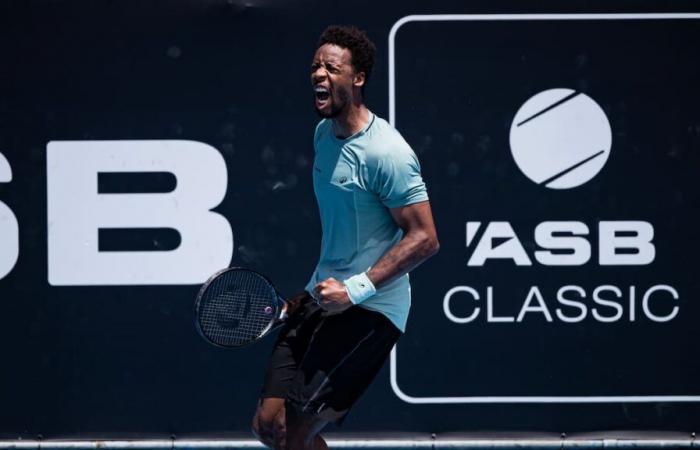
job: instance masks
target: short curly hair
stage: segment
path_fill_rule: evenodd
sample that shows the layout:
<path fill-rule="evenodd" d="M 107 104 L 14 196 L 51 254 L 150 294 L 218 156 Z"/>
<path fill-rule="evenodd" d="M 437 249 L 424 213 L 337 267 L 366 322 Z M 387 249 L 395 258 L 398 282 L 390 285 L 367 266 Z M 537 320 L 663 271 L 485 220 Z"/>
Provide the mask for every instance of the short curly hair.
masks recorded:
<path fill-rule="evenodd" d="M 375 60 L 376 48 L 374 44 L 368 37 L 366 32 L 353 26 L 348 26 L 330 25 L 322 33 L 317 44 L 317 49 L 326 44 L 332 44 L 349 50 L 351 54 L 351 62 L 356 72 L 365 72 L 365 85 L 370 77 Z M 364 85 L 362 90 L 364 93 Z"/>

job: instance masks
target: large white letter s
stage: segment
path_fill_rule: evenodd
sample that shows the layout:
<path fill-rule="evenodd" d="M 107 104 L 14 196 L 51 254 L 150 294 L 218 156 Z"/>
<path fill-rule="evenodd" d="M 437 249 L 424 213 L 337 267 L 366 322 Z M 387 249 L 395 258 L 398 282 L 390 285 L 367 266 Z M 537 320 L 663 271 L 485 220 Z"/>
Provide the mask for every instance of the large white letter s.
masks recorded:
<path fill-rule="evenodd" d="M 0 280 L 12 271 L 17 261 L 19 254 L 19 228 L 17 218 L 9 207 L 4 203 L 0 201 Z M 12 172 L 10 164 L 4 156 L 0 152 L 0 183 L 9 183 L 12 179 Z"/>

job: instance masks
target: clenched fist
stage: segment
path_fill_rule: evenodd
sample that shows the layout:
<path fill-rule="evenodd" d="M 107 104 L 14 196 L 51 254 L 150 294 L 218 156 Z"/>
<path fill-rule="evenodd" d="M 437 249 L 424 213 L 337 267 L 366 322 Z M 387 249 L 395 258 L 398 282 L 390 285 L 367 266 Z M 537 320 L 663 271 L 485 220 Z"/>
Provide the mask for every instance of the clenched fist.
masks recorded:
<path fill-rule="evenodd" d="M 353 306 L 352 302 L 350 300 L 344 284 L 332 277 L 318 283 L 314 289 L 314 297 L 322 308 L 329 312 L 339 313 Z"/>

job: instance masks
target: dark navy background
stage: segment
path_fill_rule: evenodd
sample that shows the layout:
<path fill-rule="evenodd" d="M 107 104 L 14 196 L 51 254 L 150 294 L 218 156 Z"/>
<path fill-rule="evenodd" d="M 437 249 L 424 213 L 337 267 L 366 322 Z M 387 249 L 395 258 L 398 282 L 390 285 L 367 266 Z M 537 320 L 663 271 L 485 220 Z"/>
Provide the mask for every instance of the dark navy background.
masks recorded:
<path fill-rule="evenodd" d="M 400 384 L 412 395 L 621 394 L 658 385 L 658 394 L 698 395 L 698 285 L 695 270 L 700 129 L 697 55 L 698 24 L 667 21 L 655 24 L 538 24 L 407 25 L 397 36 L 397 74 L 397 126 L 421 158 L 443 246 L 440 254 L 413 273 L 415 309 L 399 351 Z M 191 308 L 198 286 L 50 287 L 47 281 L 45 144 L 51 140 L 133 139 L 190 139 L 213 145 L 225 156 L 229 174 L 228 194 L 218 209 L 230 221 L 236 242 L 232 263 L 266 272 L 284 294 L 294 294 L 305 285 L 318 253 L 320 230 L 310 177 L 314 122 L 308 67 L 319 32 L 330 23 L 352 23 L 366 29 L 379 48 L 377 66 L 367 90 L 370 109 L 387 118 L 388 34 L 395 21 L 408 14 L 695 11 L 693 2 L 554 2 L 526 5 L 521 2 L 340 2 L 183 0 L 147 2 L 32 0 L 0 4 L 0 151 L 12 165 L 13 182 L 0 185 L 0 200 L 13 210 L 20 224 L 20 257 L 13 271 L 0 281 L 0 437 L 56 437 L 136 433 L 158 435 L 247 431 L 272 339 L 242 350 L 225 351 L 206 345 L 192 327 Z M 618 429 L 697 430 L 700 416 L 698 403 L 527 405 L 407 405 L 392 393 L 386 368 L 346 422 L 346 430 L 387 431 L 529 430 L 557 432 Z M 564 284 L 673 285 L 681 292 L 681 314 L 669 324 L 547 324 L 534 320 L 521 324 L 458 326 L 445 322 L 441 302 L 446 289 L 456 284 L 505 286 L 495 300 L 520 306 L 529 285 L 540 282 L 543 293 Z M 613 150 L 601 174 L 582 187 L 566 191 L 549 191 L 527 180 L 514 165 L 507 146 L 507 133 L 517 108 L 534 93 L 554 87 L 581 89 L 601 104 L 613 128 Z M 466 269 L 465 220 L 510 220 L 532 252 L 532 229 L 542 220 L 583 220 L 594 234 L 597 220 L 651 220 L 656 230 L 657 259 L 650 267 L 601 269 L 592 261 L 583 270 L 497 265 L 482 269 Z"/>
<path fill-rule="evenodd" d="M 406 392 L 416 396 L 533 395 L 699 395 L 700 366 L 687 357 L 700 351 L 699 335 L 695 325 L 700 309 L 695 300 L 699 292 L 694 272 L 677 263 L 692 260 L 700 251 L 695 232 L 700 197 L 696 185 L 700 144 L 698 110 L 700 66 L 694 62 L 695 44 L 700 36 L 700 22 L 636 21 L 452 22 L 408 22 L 397 32 L 397 127 L 418 151 L 426 178 L 438 182 L 431 185 L 432 204 L 440 230 L 442 253 L 414 277 L 415 316 L 422 319 L 399 345 L 399 367 L 408 367 L 398 379 Z M 548 189 L 529 180 L 519 170 L 510 154 L 509 130 L 517 109 L 531 96 L 547 89 L 565 87 L 581 91 L 598 102 L 608 116 L 613 134 L 612 152 L 598 176 L 581 186 L 565 190 Z M 599 266 L 598 261 L 598 221 L 643 220 L 654 225 L 655 262 L 644 266 Z M 535 260 L 534 229 L 540 221 L 582 221 L 588 226 L 592 257 L 584 266 L 546 267 Z M 469 221 L 494 221 L 510 221 L 534 265 L 518 268 L 511 260 L 489 261 L 482 267 L 466 267 L 479 235 L 467 250 L 464 223 Z M 516 317 L 532 286 L 538 286 L 555 321 L 547 324 L 542 313 L 528 312 L 521 324 L 486 323 L 485 287 L 493 286 L 495 315 Z M 469 325 L 451 323 L 441 308 L 443 295 L 456 284 L 475 287 L 483 298 L 477 304 L 461 293 L 451 302 L 455 311 L 469 302 L 481 307 L 481 317 Z M 614 285 L 622 290 L 624 315 L 616 323 L 600 323 L 591 316 L 593 290 L 600 285 Z M 566 285 L 579 285 L 586 291 L 587 319 L 577 323 L 562 323 L 555 315 L 557 289 Z M 655 293 L 649 309 L 663 317 L 677 304 L 680 314 L 668 323 L 656 323 L 643 316 L 642 298 L 646 290 L 658 283 L 673 286 L 680 294 L 676 303 L 669 293 Z M 631 284 L 636 288 L 636 319 L 630 323 L 627 298 Z M 434 341 L 450 342 L 450 351 L 435 351 Z M 481 39 L 493 47 L 462 45 Z M 563 306 L 564 314 L 575 317 L 579 311 Z M 598 307 L 602 315 L 614 316 L 610 307 Z M 473 308 L 462 308 L 461 316 L 468 316 Z M 651 366 L 684 370 L 650 370 Z"/>

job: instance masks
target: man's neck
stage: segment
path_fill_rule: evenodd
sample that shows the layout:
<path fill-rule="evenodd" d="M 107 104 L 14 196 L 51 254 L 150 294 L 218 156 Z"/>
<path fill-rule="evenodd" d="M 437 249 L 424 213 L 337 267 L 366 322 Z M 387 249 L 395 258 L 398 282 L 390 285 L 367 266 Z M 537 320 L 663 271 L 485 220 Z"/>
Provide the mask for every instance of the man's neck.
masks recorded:
<path fill-rule="evenodd" d="M 371 114 L 362 102 L 357 104 L 353 104 L 344 112 L 335 118 L 333 120 L 335 136 L 342 139 L 349 137 L 361 131 L 367 124 Z"/>

